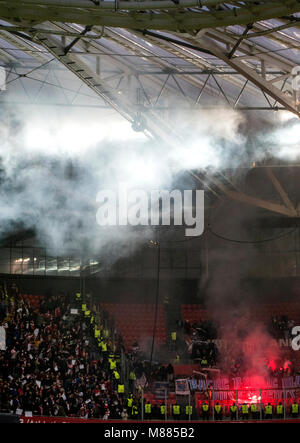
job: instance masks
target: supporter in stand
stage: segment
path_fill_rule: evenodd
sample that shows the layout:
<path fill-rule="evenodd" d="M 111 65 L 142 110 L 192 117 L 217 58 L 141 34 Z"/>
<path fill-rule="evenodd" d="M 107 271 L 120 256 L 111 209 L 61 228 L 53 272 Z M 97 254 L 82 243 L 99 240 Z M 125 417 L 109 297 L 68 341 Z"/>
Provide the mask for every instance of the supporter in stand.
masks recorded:
<path fill-rule="evenodd" d="M 197 328 L 197 331 L 194 331 L 192 336 L 191 357 L 195 361 L 197 358 L 201 365 L 202 360 L 205 367 L 212 367 L 216 365 L 218 361 L 218 357 L 219 353 L 218 349 L 213 340 L 214 339 L 208 338 L 212 335 L 199 332 L 201 328 Z"/>
<path fill-rule="evenodd" d="M 291 330 L 295 324 L 295 322 L 291 319 L 290 319 L 285 315 L 283 315 L 279 316 L 275 315 L 271 318 L 269 330 L 270 332 L 274 337 L 274 338 L 281 339 L 285 339 L 292 338 Z"/>

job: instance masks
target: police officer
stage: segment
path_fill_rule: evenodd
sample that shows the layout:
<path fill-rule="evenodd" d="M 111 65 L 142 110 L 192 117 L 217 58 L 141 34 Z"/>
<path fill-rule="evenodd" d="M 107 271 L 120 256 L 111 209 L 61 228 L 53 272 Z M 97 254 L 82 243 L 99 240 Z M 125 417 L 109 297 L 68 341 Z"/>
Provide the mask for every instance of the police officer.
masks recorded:
<path fill-rule="evenodd" d="M 102 355 L 105 361 L 106 360 L 107 360 L 108 349 L 107 348 L 107 343 L 105 341 L 101 340 L 100 345 L 102 349 Z"/>
<path fill-rule="evenodd" d="M 167 413 L 166 406 L 165 404 L 161 404 L 160 409 L 160 418 L 163 420 L 165 420 L 166 414 Z"/>
<path fill-rule="evenodd" d="M 130 411 L 133 405 L 133 396 L 131 393 L 127 399 L 127 406 Z"/>
<path fill-rule="evenodd" d="M 251 415 L 252 419 L 258 419 L 259 412 L 257 404 L 253 403 L 252 403 L 250 407 Z"/>
<path fill-rule="evenodd" d="M 118 371 L 116 370 L 117 369 L 113 370 L 113 375 L 115 380 L 119 380 L 120 379 L 120 375 Z"/>
<path fill-rule="evenodd" d="M 111 372 L 112 371 L 116 369 L 117 367 L 117 363 L 114 357 L 111 358 L 111 356 L 108 360 L 109 362 Z"/>
<path fill-rule="evenodd" d="M 125 391 L 125 387 L 124 384 L 120 383 L 119 383 L 117 387 L 117 391 L 120 398 L 123 398 L 124 396 Z"/>
<path fill-rule="evenodd" d="M 133 402 L 133 403 L 131 411 L 131 418 L 133 419 L 137 419 L 139 414 L 139 411 L 138 406 L 136 402 Z"/>
<path fill-rule="evenodd" d="M 237 418 L 237 407 L 235 403 L 233 403 L 230 408 L 231 421 L 232 420 L 236 420 Z"/>
<path fill-rule="evenodd" d="M 171 344 L 173 349 L 176 349 L 177 347 L 177 335 L 176 331 L 172 331 L 171 334 Z"/>
<path fill-rule="evenodd" d="M 114 389 L 116 388 L 120 380 L 120 376 L 119 372 L 115 369 L 113 372 L 113 381 Z"/>
<path fill-rule="evenodd" d="M 146 420 L 151 420 L 152 416 L 152 406 L 149 400 L 145 403 L 144 408 L 144 416 Z"/>
<path fill-rule="evenodd" d="M 268 419 L 272 419 L 273 411 L 272 405 L 269 402 L 268 405 L 265 406 L 265 418 Z"/>
<path fill-rule="evenodd" d="M 299 407 L 296 401 L 296 399 L 293 404 L 291 406 L 291 414 L 293 418 L 297 418 L 298 417 Z"/>
<path fill-rule="evenodd" d="M 208 366 L 208 361 L 206 356 L 204 355 L 202 358 L 200 363 L 201 367 L 205 367 L 204 368 Z"/>
<path fill-rule="evenodd" d="M 78 308 L 80 306 L 81 294 L 81 293 L 79 292 L 75 294 L 76 302 Z"/>
<path fill-rule="evenodd" d="M 243 420 L 248 420 L 249 414 L 249 407 L 245 402 L 241 407 L 242 416 Z"/>
<path fill-rule="evenodd" d="M 97 339 L 101 338 L 100 337 L 101 332 L 99 328 L 98 330 L 98 328 L 95 324 L 94 331 L 94 337 Z"/>
<path fill-rule="evenodd" d="M 203 405 L 202 403 L 202 416 L 203 420 L 209 420 L 209 405 L 206 401 Z"/>
<path fill-rule="evenodd" d="M 215 412 L 215 416 L 216 420 L 222 420 L 222 408 L 218 401 L 214 408 Z"/>
<path fill-rule="evenodd" d="M 180 418 L 181 410 L 180 405 L 177 404 L 177 403 L 172 406 L 172 413 L 173 417 L 175 420 L 179 420 Z"/>
<path fill-rule="evenodd" d="M 134 390 L 136 378 L 135 372 L 132 369 L 129 374 L 129 390 L 132 391 Z"/>
<path fill-rule="evenodd" d="M 277 418 L 282 419 L 283 419 L 283 406 L 281 402 L 280 401 L 276 407 L 276 414 Z"/>
<path fill-rule="evenodd" d="M 193 407 L 190 405 L 186 405 L 185 408 L 185 416 L 186 420 L 192 420 L 193 412 Z"/>

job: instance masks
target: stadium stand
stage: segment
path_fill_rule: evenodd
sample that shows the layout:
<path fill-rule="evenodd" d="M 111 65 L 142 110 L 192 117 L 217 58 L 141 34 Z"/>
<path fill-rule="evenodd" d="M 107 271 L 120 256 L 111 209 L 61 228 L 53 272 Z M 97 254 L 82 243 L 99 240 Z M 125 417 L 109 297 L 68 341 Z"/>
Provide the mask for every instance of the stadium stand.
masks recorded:
<path fill-rule="evenodd" d="M 0 353 L 1 376 L 0 381 L 0 412 L 21 415 L 27 414 L 39 417 L 63 417 L 89 419 L 104 419 L 121 420 L 142 418 L 145 412 L 142 408 L 144 404 L 150 403 L 152 409 L 151 418 L 162 419 L 164 400 L 161 396 L 161 390 L 168 386 L 166 417 L 173 418 L 177 406 L 181 406 L 181 413 L 175 419 L 187 417 L 184 413 L 186 407 L 177 391 L 177 380 L 189 379 L 195 384 L 202 370 L 215 370 L 219 376 L 222 368 L 217 359 L 210 359 L 208 350 L 215 352 L 215 348 L 206 346 L 207 365 L 203 366 L 201 361 L 193 359 L 187 364 L 170 365 L 158 363 L 152 367 L 139 350 L 138 342 L 153 331 L 155 306 L 148 304 L 103 303 L 93 306 L 93 300 L 82 300 L 80 294 L 69 296 L 63 294 L 48 296 L 25 294 L 4 285 L 1 291 L 1 308 L 5 314 L 3 321 L 7 332 L 6 349 Z M 193 337 L 199 323 L 208 329 L 199 328 L 203 343 L 203 334 L 214 334 L 218 337 L 219 330 L 203 306 L 195 305 L 182 305 L 181 310 L 184 322 L 179 322 L 183 331 L 186 319 L 191 323 L 190 333 Z M 281 325 L 281 331 L 290 324 L 288 314 L 296 318 L 299 311 L 297 305 L 283 304 L 258 306 L 252 315 L 262 312 L 264 321 L 268 320 L 271 325 Z M 207 386 L 202 392 L 196 392 L 190 400 L 194 409 L 194 418 L 202 418 L 202 407 L 205 401 L 210 400 L 210 407 L 214 406 Z M 157 317 L 157 345 L 166 343 L 166 313 L 160 304 Z M 226 400 L 222 404 L 223 418 L 230 417 L 230 403 Z M 288 407 L 292 411 L 292 403 L 289 398 Z M 242 414 L 242 405 L 239 403 L 239 413 Z M 166 383 L 162 389 L 157 383 Z M 296 375 L 296 365 L 291 372 Z M 211 344 L 210 338 L 206 341 Z"/>
<path fill-rule="evenodd" d="M 127 351 L 132 349 L 132 345 L 137 341 L 140 345 L 141 340 L 151 340 L 153 335 L 155 311 L 155 306 L 148 304 L 100 303 L 100 308 L 107 311 L 114 319 L 116 327 L 122 335 L 125 348 Z M 159 304 L 157 314 L 157 326 L 155 332 L 155 338 L 159 346 L 166 343 L 167 334 L 166 333 L 166 323 L 164 307 Z"/>

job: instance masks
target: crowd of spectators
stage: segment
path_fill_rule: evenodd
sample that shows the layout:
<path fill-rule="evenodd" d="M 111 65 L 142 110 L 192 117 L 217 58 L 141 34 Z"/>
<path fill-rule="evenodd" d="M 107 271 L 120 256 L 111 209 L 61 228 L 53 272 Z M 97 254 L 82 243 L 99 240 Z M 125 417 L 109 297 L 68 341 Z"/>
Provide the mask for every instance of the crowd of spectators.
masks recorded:
<path fill-rule="evenodd" d="M 125 353 L 121 336 L 113 324 L 109 325 L 109 316 L 107 312 L 101 312 L 90 304 L 87 309 L 89 315 L 81 309 L 82 301 L 73 295 L 58 294 L 42 298 L 38 309 L 33 308 L 19 293 L 19 287 L 14 283 L 1 282 L 0 287 L 0 322 L 6 333 L 6 350 L 0 350 L 0 411 L 23 414 L 27 411 L 36 416 L 49 416 L 112 419 L 141 418 L 141 390 L 151 393 L 151 382 L 156 381 L 166 381 L 174 389 L 174 368 L 171 363 L 167 364 L 151 361 L 141 352 L 137 343 L 133 344 L 131 352 Z M 188 338 L 188 347 L 190 358 L 204 367 L 211 368 L 220 367 L 220 354 L 215 342 L 218 332 L 216 324 L 210 320 L 191 324 L 187 321 L 177 322 L 177 329 Z M 291 321 L 284 317 L 273 317 L 272 322 L 274 330 L 278 331 L 280 338 L 292 326 Z M 268 366 L 271 375 L 293 374 L 293 364 L 287 359 L 283 365 Z M 243 357 L 238 357 L 229 362 L 229 373 L 234 376 L 241 375 L 244 365 Z M 129 395 L 119 391 L 118 386 L 128 382 Z M 121 372 L 124 367 L 124 357 L 126 371 Z M 101 332 L 96 336 L 96 330 Z M 120 378 L 116 378 L 116 372 Z"/>
<path fill-rule="evenodd" d="M 6 330 L 6 351 L 0 351 L 0 365 L 1 369 L 0 386 L 0 407 L 2 412 L 24 413 L 28 411 L 34 415 L 53 416 L 72 416 L 86 418 L 126 418 L 127 409 L 124 398 L 117 393 L 115 380 L 109 366 L 108 353 L 112 352 L 112 343 L 107 339 L 107 353 L 102 352 L 97 345 L 93 332 L 93 327 L 80 311 L 78 315 L 71 314 L 71 300 L 62 294 L 48 298 L 41 302 L 40 309 L 36 312 L 18 295 L 18 291 L 9 293 L 5 288 L 1 293 L 1 305 L 2 321 Z M 113 352 L 116 359 L 117 369 L 119 365 L 117 358 L 118 350 L 114 348 Z M 131 410 L 127 411 L 130 417 Z"/>
<path fill-rule="evenodd" d="M 0 288 L 0 302 L 1 322 L 6 331 L 6 351 L 0 351 L 0 412 L 29 413 L 35 416 L 49 416 L 112 419 L 140 418 L 140 407 L 141 387 L 147 392 L 150 387 L 149 382 L 155 380 L 164 380 L 172 382 L 174 369 L 171 364 L 166 365 L 148 361 L 135 347 L 125 355 L 121 335 L 113 328 L 114 333 L 105 334 L 107 330 L 108 313 L 91 310 L 91 314 L 87 317 L 81 309 L 81 302 L 63 294 L 42 298 L 39 308 L 34 310 L 19 294 L 19 290 L 14 283 L 8 290 L 5 282 Z M 118 384 L 123 384 L 125 375 L 122 380 L 121 359 L 122 352 L 127 364 L 130 399 L 118 390 Z M 96 338 L 95 324 L 102 333 Z M 121 379 L 115 378 L 117 373 Z"/>
<path fill-rule="evenodd" d="M 249 334 L 247 327 L 240 327 L 234 324 L 231 330 L 231 335 L 226 333 L 227 329 L 222 325 L 218 327 L 216 323 L 212 320 L 200 321 L 191 323 L 187 320 L 177 322 L 178 327 L 183 330 L 186 340 L 187 347 L 190 358 L 194 363 L 199 363 L 202 368 L 216 368 L 233 377 L 243 376 L 249 368 L 249 359 L 246 354 L 246 345 Z M 279 357 L 275 359 L 270 359 L 266 358 L 262 365 L 262 370 L 266 372 L 270 376 L 286 376 L 298 374 L 296 363 L 289 353 L 282 350 L 278 353 Z M 296 323 L 285 315 L 271 317 L 268 332 L 275 340 L 284 339 L 293 339 L 291 331 Z M 226 348 L 219 350 L 218 343 L 218 339 L 225 335 Z M 237 342 L 244 344 L 241 351 Z M 222 339 L 219 344 L 222 346 Z M 232 337 L 232 341 L 228 338 Z"/>
<path fill-rule="evenodd" d="M 192 324 L 187 320 L 183 321 L 185 322 L 177 323 L 180 328 L 182 328 L 184 333 L 187 338 L 186 342 L 188 346 L 188 352 L 191 358 L 195 363 L 199 363 L 203 367 L 215 367 L 219 361 L 219 351 L 215 341 L 217 337 L 217 326 L 212 320 L 205 321 L 193 322 Z"/>

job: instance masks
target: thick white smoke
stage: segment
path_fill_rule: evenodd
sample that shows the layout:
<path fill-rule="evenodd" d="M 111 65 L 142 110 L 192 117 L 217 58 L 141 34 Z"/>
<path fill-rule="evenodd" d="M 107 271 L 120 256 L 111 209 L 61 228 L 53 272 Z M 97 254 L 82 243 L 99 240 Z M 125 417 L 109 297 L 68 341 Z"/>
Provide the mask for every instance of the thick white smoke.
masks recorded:
<path fill-rule="evenodd" d="M 300 124 L 299 119 L 295 118 L 287 121 L 280 125 L 276 128 L 270 133 L 268 133 L 264 140 L 264 142 L 269 144 L 269 149 L 273 155 L 281 159 L 294 162 L 300 160 Z"/>
<path fill-rule="evenodd" d="M 151 236 L 151 229 L 145 230 L 142 235 L 130 229 L 111 230 L 100 228 L 96 222 L 96 196 L 100 189 L 117 189 L 120 182 L 129 188 L 150 190 L 171 188 L 174 177 L 187 169 L 236 167 L 245 159 L 247 148 L 247 136 L 240 128 L 246 126 L 246 120 L 240 113 L 230 110 L 201 111 L 183 115 L 179 113 L 174 125 L 181 135 L 180 139 L 168 135 L 167 144 L 150 141 L 141 133 L 134 132 L 130 124 L 111 111 L 79 110 L 66 111 L 58 108 L 51 111 L 38 107 L 31 109 L 19 107 L 13 114 L 3 111 L 0 129 L 1 184 L 0 191 L 0 234 L 8 231 L 15 222 L 27 227 L 34 227 L 42 242 L 55 251 L 77 249 L 96 252 L 113 241 L 121 244 L 123 240 L 137 242 Z M 263 146 L 272 142 L 272 148 L 280 157 L 286 154 L 280 140 L 285 141 L 285 147 L 290 136 L 294 144 L 299 147 L 299 121 L 292 126 L 280 129 L 276 127 L 269 133 L 258 139 L 257 152 L 261 142 Z"/>

